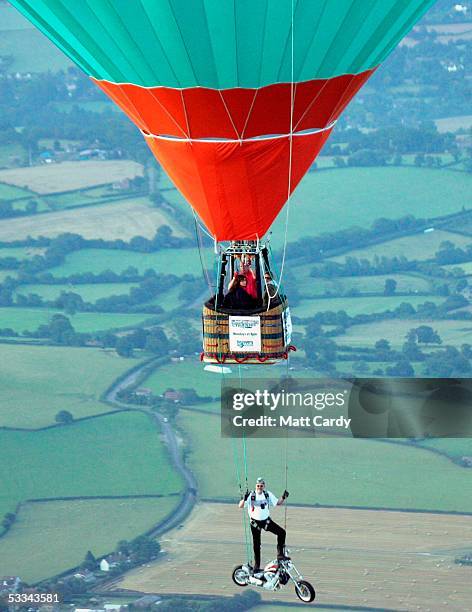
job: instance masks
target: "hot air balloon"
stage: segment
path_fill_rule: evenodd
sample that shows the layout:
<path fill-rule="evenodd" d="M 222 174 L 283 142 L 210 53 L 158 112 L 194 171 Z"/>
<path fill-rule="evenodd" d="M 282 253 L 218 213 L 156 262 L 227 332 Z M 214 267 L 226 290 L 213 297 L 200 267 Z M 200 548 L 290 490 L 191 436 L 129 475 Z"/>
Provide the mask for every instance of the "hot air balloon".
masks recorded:
<path fill-rule="evenodd" d="M 318 154 L 347 104 L 401 39 L 435 0 L 79 0 L 10 0 L 13 4 L 60 48 L 137 124 L 156 158 L 217 242 L 229 241 L 231 246 L 221 249 L 217 293 L 204 307 L 204 361 L 271 362 L 286 357 L 290 346 L 290 318 L 287 301 L 279 287 L 274 292 L 278 303 L 262 304 L 263 290 L 274 279 L 264 238 L 270 226 Z M 253 270 L 256 305 L 242 313 L 223 306 L 225 284 L 243 262 Z"/>

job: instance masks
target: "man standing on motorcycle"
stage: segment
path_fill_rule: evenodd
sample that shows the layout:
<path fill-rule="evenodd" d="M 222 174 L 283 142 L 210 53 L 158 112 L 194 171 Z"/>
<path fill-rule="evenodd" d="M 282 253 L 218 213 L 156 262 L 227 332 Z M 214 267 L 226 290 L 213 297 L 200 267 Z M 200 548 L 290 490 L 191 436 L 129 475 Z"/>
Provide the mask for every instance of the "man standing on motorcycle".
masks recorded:
<path fill-rule="evenodd" d="M 277 559 L 287 559 L 284 553 L 286 531 L 270 518 L 269 506 L 279 506 L 283 504 L 289 494 L 286 489 L 278 500 L 273 493 L 265 490 L 265 482 L 263 478 L 257 478 L 255 491 L 247 491 L 239 503 L 239 508 L 247 507 L 250 520 L 251 531 L 253 540 L 254 560 L 255 564 L 254 569 L 254 573 L 260 572 L 261 538 L 261 532 L 263 529 L 277 535 Z"/>

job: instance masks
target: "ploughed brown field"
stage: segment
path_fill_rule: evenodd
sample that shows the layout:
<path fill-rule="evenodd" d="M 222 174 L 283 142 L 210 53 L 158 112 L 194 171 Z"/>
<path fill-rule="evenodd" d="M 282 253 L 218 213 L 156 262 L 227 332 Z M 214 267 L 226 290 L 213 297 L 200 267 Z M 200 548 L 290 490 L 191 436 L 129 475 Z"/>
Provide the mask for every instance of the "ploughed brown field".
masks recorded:
<path fill-rule="evenodd" d="M 288 543 L 292 557 L 305 578 L 314 584 L 317 592 L 316 602 L 320 604 L 363 606 L 399 610 L 443 610 L 466 611 L 471 610 L 472 568 L 454 564 L 455 557 L 472 548 L 472 516 L 367 510 L 329 509 L 289 506 L 287 518 Z M 242 591 L 231 580 L 232 568 L 244 561 L 245 551 L 241 512 L 236 506 L 216 503 L 200 503 L 184 526 L 163 536 L 160 542 L 167 555 L 160 561 L 134 570 L 110 587 L 151 593 L 211 594 L 229 596 Z M 274 594 L 258 589 L 265 601 L 298 601 L 291 585 Z M 263 533 L 263 559 L 268 561 L 275 556 L 275 536 Z M 283 524 L 284 514 L 283 509 L 277 508 L 272 511 L 273 520 Z"/>

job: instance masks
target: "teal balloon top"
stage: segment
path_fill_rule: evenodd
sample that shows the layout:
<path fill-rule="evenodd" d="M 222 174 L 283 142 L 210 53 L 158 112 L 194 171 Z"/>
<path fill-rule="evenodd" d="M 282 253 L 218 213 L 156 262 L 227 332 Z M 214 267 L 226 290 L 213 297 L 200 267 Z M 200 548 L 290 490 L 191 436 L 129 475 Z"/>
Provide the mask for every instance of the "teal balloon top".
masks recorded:
<path fill-rule="evenodd" d="M 275 83 L 306 81 L 362 72 L 378 66 L 435 0 L 10 0 L 13 5 L 41 30 L 78 65 L 89 75 L 101 80 L 145 86 L 162 86 L 178 88 L 203 87 L 222 89 L 238 87 L 256 88 Z"/>

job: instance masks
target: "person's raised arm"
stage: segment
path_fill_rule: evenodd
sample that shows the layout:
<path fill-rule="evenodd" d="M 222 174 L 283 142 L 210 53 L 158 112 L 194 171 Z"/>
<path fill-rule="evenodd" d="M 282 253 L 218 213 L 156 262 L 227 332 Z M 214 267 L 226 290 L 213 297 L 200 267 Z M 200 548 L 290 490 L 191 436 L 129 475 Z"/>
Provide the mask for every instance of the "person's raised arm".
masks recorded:
<path fill-rule="evenodd" d="M 244 508 L 245 503 L 249 496 L 249 492 L 250 491 L 246 490 L 245 494 L 239 502 L 238 507 L 240 508 Z"/>
<path fill-rule="evenodd" d="M 289 492 L 286 490 L 284 490 L 284 491 L 278 500 L 277 503 L 278 506 L 283 504 L 286 499 L 289 495 Z"/>

